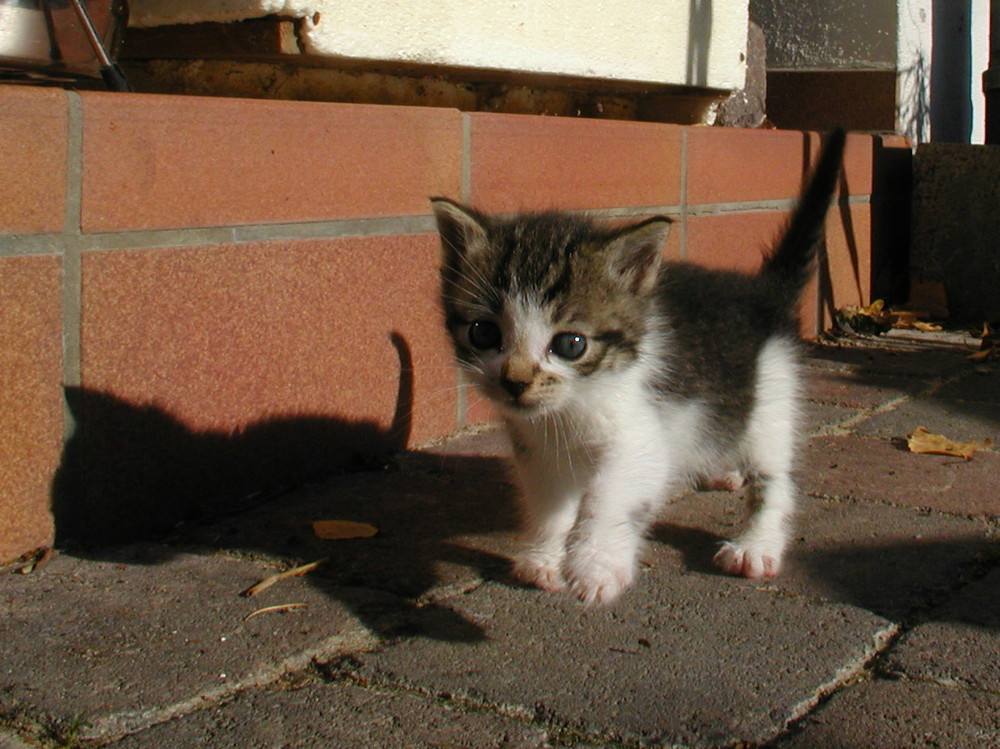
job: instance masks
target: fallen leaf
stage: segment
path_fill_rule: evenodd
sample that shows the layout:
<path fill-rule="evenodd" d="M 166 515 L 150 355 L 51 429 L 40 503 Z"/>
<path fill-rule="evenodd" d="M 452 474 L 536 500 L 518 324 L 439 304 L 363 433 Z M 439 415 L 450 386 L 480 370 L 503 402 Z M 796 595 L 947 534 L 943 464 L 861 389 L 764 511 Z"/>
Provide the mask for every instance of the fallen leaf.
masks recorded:
<path fill-rule="evenodd" d="M 920 315 L 916 312 L 903 308 L 894 308 L 888 313 L 892 320 L 892 327 L 898 329 L 914 329 L 925 332 L 937 332 L 944 329 L 941 325 L 924 321 L 920 319 Z"/>
<path fill-rule="evenodd" d="M 247 615 L 243 620 L 244 622 L 256 616 L 268 613 L 285 612 L 306 607 L 309 604 L 303 603 L 290 603 L 286 604 L 273 605 L 256 610 Z"/>
<path fill-rule="evenodd" d="M 341 520 L 321 520 L 313 522 L 314 533 L 319 538 L 327 540 L 338 540 L 373 537 L 379 531 L 375 526 L 365 523 Z"/>
<path fill-rule="evenodd" d="M 917 454 L 934 454 L 961 457 L 968 461 L 972 459 L 973 454 L 979 449 L 991 446 L 993 441 L 987 438 L 980 442 L 957 443 L 941 435 L 934 434 L 921 426 L 916 429 L 908 438 L 908 446 L 911 452 Z"/>
<path fill-rule="evenodd" d="M 241 595 L 245 597 L 252 597 L 262 592 L 281 580 L 304 575 L 313 570 L 327 560 L 325 558 L 296 567 L 270 576 L 264 579 L 242 592 Z"/>
<path fill-rule="evenodd" d="M 1000 357 L 1000 341 L 987 321 L 983 325 L 983 331 L 977 336 L 981 339 L 979 351 L 968 356 L 968 359 L 974 361 L 982 361 Z"/>
<path fill-rule="evenodd" d="M 17 569 L 17 572 L 25 575 L 30 574 L 49 561 L 55 556 L 55 551 L 50 547 L 45 547 L 23 555 L 21 559 L 22 563 Z"/>
<path fill-rule="evenodd" d="M 884 301 L 879 299 L 866 306 L 846 305 L 836 310 L 835 321 L 841 328 L 852 334 L 869 335 L 878 335 L 888 330 L 894 318 L 891 314 L 884 309 Z"/>

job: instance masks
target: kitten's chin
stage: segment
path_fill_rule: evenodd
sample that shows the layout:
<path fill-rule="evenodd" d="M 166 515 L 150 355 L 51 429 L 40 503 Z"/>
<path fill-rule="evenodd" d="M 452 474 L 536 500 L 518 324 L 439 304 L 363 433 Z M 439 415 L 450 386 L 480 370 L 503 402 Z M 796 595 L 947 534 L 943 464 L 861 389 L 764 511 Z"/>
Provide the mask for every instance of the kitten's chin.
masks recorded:
<path fill-rule="evenodd" d="M 548 416 L 559 410 L 560 403 L 550 401 L 538 402 L 531 402 L 513 401 L 508 399 L 500 402 L 495 400 L 493 401 L 505 416 L 522 419 L 533 419 Z"/>

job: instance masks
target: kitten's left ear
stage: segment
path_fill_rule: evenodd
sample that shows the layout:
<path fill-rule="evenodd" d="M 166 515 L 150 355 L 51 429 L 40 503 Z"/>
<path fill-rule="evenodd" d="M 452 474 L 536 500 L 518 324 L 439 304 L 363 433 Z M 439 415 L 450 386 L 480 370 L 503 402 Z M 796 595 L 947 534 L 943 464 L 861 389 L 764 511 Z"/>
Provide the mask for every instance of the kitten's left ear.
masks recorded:
<path fill-rule="evenodd" d="M 457 255 L 461 257 L 469 257 L 486 245 L 486 230 L 483 216 L 475 211 L 447 198 L 432 198 L 431 203 L 444 250 L 447 256 Z"/>
<path fill-rule="evenodd" d="M 649 293 L 656 284 L 657 274 L 661 262 L 663 249 L 672 222 L 669 218 L 659 216 L 644 221 L 624 229 L 611 239 L 606 246 L 610 271 L 634 293 L 641 294 Z"/>

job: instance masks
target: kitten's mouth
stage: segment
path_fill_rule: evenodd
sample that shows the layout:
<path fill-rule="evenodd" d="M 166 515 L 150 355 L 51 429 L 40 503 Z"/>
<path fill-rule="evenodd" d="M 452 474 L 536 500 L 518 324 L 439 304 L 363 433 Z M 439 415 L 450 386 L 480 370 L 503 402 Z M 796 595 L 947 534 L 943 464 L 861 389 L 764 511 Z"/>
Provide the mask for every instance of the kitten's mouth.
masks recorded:
<path fill-rule="evenodd" d="M 500 406 L 512 414 L 523 417 L 533 417 L 542 415 L 549 410 L 549 404 L 537 401 L 524 401 L 519 398 L 511 398 L 509 397 L 500 402 Z"/>

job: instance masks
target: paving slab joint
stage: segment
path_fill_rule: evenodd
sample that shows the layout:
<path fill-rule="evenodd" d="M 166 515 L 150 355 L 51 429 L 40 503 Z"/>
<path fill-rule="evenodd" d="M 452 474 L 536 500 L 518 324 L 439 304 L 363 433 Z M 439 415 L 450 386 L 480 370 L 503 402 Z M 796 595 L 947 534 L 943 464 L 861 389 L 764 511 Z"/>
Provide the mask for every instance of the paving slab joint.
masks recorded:
<path fill-rule="evenodd" d="M 183 717 L 196 711 L 226 703 L 243 691 L 268 686 L 291 674 L 313 668 L 316 664 L 346 652 L 357 652 L 374 648 L 380 642 L 373 633 L 359 631 L 344 635 L 337 635 L 274 664 L 267 664 L 248 674 L 246 678 L 218 685 L 169 705 L 141 710 L 124 710 L 100 718 L 86 725 L 80 732 L 80 739 L 86 741 L 113 741 L 145 730 L 163 722 Z"/>
<path fill-rule="evenodd" d="M 578 746 L 600 746 L 606 749 L 639 749 L 643 744 L 638 739 L 633 740 L 617 735 L 599 733 L 566 723 L 539 704 L 531 708 L 521 705 L 493 701 L 463 689 L 449 690 L 436 690 L 368 667 L 351 654 L 325 664 L 317 664 L 321 675 L 329 683 L 342 683 L 373 692 L 388 692 L 413 696 L 466 713 L 484 713 L 515 721 L 544 731 L 549 739 L 557 745 Z"/>

